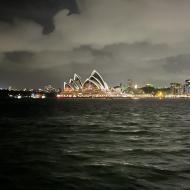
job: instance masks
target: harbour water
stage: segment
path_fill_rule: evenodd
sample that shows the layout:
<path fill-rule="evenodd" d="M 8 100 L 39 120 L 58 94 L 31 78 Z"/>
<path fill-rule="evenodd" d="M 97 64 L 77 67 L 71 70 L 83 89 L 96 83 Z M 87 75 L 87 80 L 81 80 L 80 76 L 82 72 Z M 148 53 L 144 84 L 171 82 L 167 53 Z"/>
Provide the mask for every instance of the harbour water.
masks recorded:
<path fill-rule="evenodd" d="M 125 189 L 133 190 L 146 189 L 181 190 L 190 189 L 190 100 L 183 100 L 179 99 L 169 100 L 130 100 L 124 99 L 118 100 L 100 99 L 79 100 L 75 99 L 71 100 L 62 100 L 50 99 L 48 100 L 0 100 L 0 189 L 4 190 L 8 189 L 21 190 L 114 190 L 121 190 Z"/>

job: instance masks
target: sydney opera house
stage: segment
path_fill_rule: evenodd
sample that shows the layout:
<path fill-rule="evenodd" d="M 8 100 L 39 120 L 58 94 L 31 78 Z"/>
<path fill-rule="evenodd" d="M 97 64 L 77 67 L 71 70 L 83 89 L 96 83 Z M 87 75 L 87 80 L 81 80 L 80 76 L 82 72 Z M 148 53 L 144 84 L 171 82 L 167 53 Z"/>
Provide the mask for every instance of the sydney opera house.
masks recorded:
<path fill-rule="evenodd" d="M 80 76 L 76 74 L 73 75 L 75 76 L 68 81 L 70 82 L 66 82 L 65 81 L 63 90 L 59 95 L 59 97 L 105 97 L 109 95 L 109 88 L 107 84 L 102 77 L 95 69 L 88 78 L 83 82 Z"/>

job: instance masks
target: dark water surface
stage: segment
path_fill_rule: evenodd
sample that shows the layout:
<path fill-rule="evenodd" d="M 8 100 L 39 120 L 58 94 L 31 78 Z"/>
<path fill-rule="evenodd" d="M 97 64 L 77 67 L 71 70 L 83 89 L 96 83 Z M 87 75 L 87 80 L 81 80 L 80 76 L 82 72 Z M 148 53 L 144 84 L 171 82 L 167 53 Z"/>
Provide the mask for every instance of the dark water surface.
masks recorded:
<path fill-rule="evenodd" d="M 147 189 L 163 189 L 169 190 L 190 189 L 190 100 L 15 100 L 0 100 L 0 189 L 27 190 L 90 190 Z"/>

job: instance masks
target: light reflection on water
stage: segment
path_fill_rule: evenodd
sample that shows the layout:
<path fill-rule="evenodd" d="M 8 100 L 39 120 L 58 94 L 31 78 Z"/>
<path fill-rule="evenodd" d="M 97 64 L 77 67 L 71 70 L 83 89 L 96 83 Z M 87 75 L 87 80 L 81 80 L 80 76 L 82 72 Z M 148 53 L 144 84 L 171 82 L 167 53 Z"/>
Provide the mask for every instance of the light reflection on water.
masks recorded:
<path fill-rule="evenodd" d="M 0 123 L 0 177 L 5 183 L 1 183 L 2 189 L 10 188 L 15 189 L 118 189 L 188 189 L 190 186 L 190 143 L 189 139 L 190 135 L 190 101 L 186 100 L 134 100 L 92 100 L 70 100 L 22 101 L 16 102 L 0 102 L 0 106 L 5 108 L 1 110 Z"/>

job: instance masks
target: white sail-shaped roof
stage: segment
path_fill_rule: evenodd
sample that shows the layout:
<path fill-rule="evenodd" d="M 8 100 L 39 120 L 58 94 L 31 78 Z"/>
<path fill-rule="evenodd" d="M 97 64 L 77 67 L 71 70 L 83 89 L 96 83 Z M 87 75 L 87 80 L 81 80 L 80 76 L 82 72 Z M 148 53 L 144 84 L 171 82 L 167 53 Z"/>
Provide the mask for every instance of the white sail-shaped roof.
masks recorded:
<path fill-rule="evenodd" d="M 80 88 L 76 82 L 72 79 L 70 79 L 69 84 L 74 87 L 75 90 L 79 90 Z"/>
<path fill-rule="evenodd" d="M 108 90 L 109 88 L 107 84 L 103 79 L 102 76 L 97 72 L 99 71 L 93 70 L 93 72 L 91 74 L 90 78 L 93 77 L 97 79 L 101 84 L 104 88 L 104 90 Z"/>
<path fill-rule="evenodd" d="M 96 86 L 98 88 L 96 89 L 101 89 L 101 86 L 98 84 L 100 83 L 98 83 L 93 80 L 90 80 L 89 78 L 87 79 L 86 80 L 83 84 L 82 88 L 85 90 L 85 85 L 88 83 L 90 83 Z"/>
<path fill-rule="evenodd" d="M 71 89 L 72 90 L 74 90 L 73 86 L 68 83 L 64 82 L 64 91 L 65 91 L 67 87 Z"/>
<path fill-rule="evenodd" d="M 75 73 L 74 76 L 74 80 L 76 84 L 77 84 L 79 88 L 83 88 L 82 87 L 81 77 Z"/>
<path fill-rule="evenodd" d="M 75 73 L 74 76 L 74 78 L 71 78 L 68 83 L 64 83 L 64 90 L 67 91 L 73 91 L 88 90 L 92 89 L 97 90 L 97 89 L 103 91 L 108 91 L 109 89 L 108 85 L 107 84 L 103 79 L 101 75 L 95 70 L 93 70 L 93 71 L 90 76 L 90 77 L 86 79 L 84 83 L 82 83 L 81 78 L 80 76 Z"/>
<path fill-rule="evenodd" d="M 96 82 L 96 84 L 98 84 L 100 89 L 102 90 L 106 89 L 105 88 L 99 80 L 93 76 L 90 76 L 89 80 Z"/>

